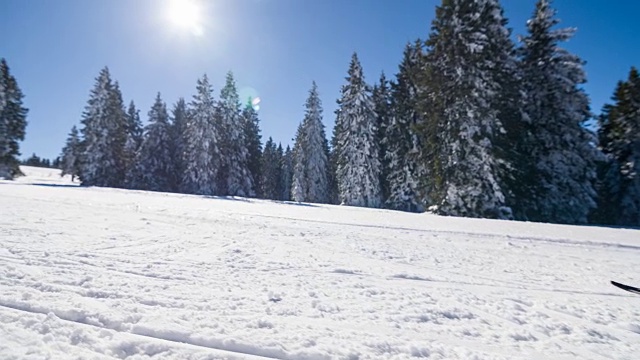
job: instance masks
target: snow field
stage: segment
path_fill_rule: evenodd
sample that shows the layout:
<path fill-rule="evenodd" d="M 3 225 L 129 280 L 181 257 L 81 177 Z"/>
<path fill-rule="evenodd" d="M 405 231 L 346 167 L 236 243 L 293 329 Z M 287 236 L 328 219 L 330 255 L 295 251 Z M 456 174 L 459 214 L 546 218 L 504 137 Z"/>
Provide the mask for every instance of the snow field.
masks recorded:
<path fill-rule="evenodd" d="M 609 286 L 609 279 L 634 284 L 640 283 L 640 231 L 467 219 L 366 209 L 231 198 L 217 198 L 97 188 L 79 188 L 53 170 L 24 167 L 28 176 L 14 182 L 0 181 L 0 359 L 415 359 L 635 359 L 640 349 L 640 297 Z"/>

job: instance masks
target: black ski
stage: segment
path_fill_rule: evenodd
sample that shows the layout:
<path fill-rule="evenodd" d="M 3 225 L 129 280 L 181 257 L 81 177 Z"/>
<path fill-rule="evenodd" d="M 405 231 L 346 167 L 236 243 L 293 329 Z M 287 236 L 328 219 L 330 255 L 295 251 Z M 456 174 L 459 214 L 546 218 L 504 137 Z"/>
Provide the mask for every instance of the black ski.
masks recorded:
<path fill-rule="evenodd" d="M 632 293 L 640 295 L 640 288 L 634 287 L 616 282 L 615 281 L 611 281 L 611 284 L 619 288 Z"/>

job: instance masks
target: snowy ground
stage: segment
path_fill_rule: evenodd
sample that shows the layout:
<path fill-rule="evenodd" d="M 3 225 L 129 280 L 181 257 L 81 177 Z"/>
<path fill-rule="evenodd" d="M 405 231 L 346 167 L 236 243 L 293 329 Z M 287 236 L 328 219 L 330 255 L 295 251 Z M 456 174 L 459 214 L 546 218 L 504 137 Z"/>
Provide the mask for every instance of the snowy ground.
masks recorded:
<path fill-rule="evenodd" d="M 640 297 L 610 286 L 609 279 L 640 285 L 640 231 L 465 219 L 352 208 L 238 199 L 224 199 L 95 188 L 78 188 L 52 170 L 24 167 L 28 176 L 14 182 L 0 181 L 0 359 L 412 359 L 637 359 L 640 352 Z"/>

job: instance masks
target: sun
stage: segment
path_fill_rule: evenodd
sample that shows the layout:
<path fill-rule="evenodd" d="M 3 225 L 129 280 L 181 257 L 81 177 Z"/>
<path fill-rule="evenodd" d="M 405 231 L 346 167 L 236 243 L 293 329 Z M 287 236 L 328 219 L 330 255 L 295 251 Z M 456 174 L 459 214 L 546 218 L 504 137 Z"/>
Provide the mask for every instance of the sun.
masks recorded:
<path fill-rule="evenodd" d="M 201 15 L 203 10 L 195 0 L 170 0 L 167 7 L 166 14 L 171 23 L 176 27 L 180 29 L 189 31 L 197 36 L 203 35 L 202 19 Z"/>

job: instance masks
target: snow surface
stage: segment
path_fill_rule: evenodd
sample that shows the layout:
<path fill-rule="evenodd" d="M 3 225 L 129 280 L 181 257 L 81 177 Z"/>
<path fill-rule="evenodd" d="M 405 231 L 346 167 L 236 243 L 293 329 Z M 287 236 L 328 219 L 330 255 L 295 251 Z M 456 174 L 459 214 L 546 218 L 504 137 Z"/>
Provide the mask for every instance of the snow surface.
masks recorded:
<path fill-rule="evenodd" d="M 80 187 L 59 176 L 56 170 L 23 167 L 26 177 L 0 183 L 0 359 L 415 359 L 637 359 L 640 352 L 640 297 L 610 286 L 609 280 L 640 284 L 640 231 L 468 219 L 355 208 Z"/>

